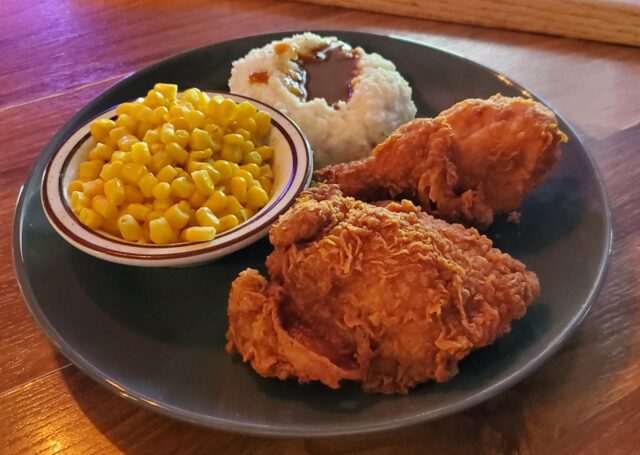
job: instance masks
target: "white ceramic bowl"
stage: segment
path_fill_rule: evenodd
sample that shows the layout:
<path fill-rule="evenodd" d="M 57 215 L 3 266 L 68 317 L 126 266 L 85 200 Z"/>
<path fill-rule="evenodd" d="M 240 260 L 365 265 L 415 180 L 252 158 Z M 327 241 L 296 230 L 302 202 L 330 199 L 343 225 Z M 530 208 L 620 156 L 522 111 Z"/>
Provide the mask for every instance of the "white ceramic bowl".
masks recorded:
<path fill-rule="evenodd" d="M 274 148 L 273 168 L 274 178 L 272 193 L 268 204 L 251 218 L 233 229 L 217 235 L 214 240 L 209 242 L 170 244 L 166 245 L 140 244 L 129 242 L 100 230 L 93 230 L 81 224 L 70 208 L 69 199 L 66 189 L 77 174 L 79 163 L 86 159 L 89 151 L 96 145 L 89 132 L 90 121 L 73 134 L 60 148 L 49 162 L 43 175 L 41 198 L 46 216 L 56 231 L 72 245 L 85 252 L 101 259 L 122 264 L 151 267 L 170 266 L 178 267 L 196 265 L 211 261 L 238 250 L 264 237 L 273 223 L 294 201 L 296 196 L 310 184 L 312 161 L 309 144 L 298 126 L 277 110 L 263 103 L 243 96 L 221 92 L 208 92 L 210 96 L 221 94 L 238 102 L 248 100 L 261 110 L 269 112 L 273 120 L 269 142 Z M 96 118 L 115 118 L 114 108 Z"/>

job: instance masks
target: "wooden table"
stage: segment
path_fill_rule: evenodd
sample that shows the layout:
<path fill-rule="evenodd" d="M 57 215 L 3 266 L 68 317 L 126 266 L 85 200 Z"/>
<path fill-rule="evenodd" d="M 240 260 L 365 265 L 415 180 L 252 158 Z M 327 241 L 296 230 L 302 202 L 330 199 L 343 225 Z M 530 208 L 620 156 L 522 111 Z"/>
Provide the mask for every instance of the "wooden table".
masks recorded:
<path fill-rule="evenodd" d="M 167 1 L 3 0 L 0 4 L 0 314 L 0 454 L 98 453 L 201 454 L 259 453 L 264 454 L 331 454 L 364 453 L 387 454 L 511 454 L 640 453 L 640 201 L 640 49 L 546 36 L 478 28 L 295 3 L 272 1 Z M 582 326 L 559 353 L 522 383 L 507 392 L 464 413 L 415 427 L 374 435 L 315 440 L 265 439 L 208 430 L 163 418 L 122 399 L 93 382 L 57 353 L 31 318 L 16 283 L 11 261 L 11 224 L 16 196 L 37 154 L 56 131 L 80 107 L 128 73 L 184 49 L 250 34 L 306 28 L 340 28 L 402 35 L 464 55 L 504 73 L 537 92 L 576 126 L 593 152 L 606 182 L 614 217 L 615 239 L 613 257 L 604 289 Z"/>

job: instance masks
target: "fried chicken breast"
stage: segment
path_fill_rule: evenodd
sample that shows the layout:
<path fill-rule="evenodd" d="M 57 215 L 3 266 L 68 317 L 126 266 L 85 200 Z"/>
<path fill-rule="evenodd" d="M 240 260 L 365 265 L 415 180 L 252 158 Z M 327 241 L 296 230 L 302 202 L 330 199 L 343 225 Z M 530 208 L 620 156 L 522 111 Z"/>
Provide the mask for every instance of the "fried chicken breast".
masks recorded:
<path fill-rule="evenodd" d="M 253 269 L 244 270 L 232 284 L 228 309 L 227 351 L 237 351 L 261 375 L 283 379 L 293 377 L 301 382 L 318 381 L 336 389 L 342 380 L 360 381 L 364 389 L 371 392 L 402 393 L 427 380 L 447 381 L 457 373 L 459 361 L 475 349 L 489 344 L 508 331 L 513 320 L 524 315 L 527 307 L 539 294 L 538 278 L 520 262 L 492 247 L 492 242 L 474 230 L 433 218 L 408 201 L 371 204 L 345 197 L 336 185 L 323 185 L 304 192 L 272 228 L 269 238 L 275 249 L 266 261 L 271 281 Z"/>
<path fill-rule="evenodd" d="M 470 99 L 460 102 L 433 119 L 417 119 L 402 126 L 375 148 L 370 157 L 357 161 L 325 167 L 315 173 L 315 181 L 338 184 L 346 195 L 369 201 L 388 198 L 407 197 L 419 203 L 426 212 L 452 222 L 462 222 L 484 228 L 492 222 L 495 213 L 515 211 L 527 193 L 544 179 L 559 157 L 559 143 L 567 138 L 558 128 L 555 115 L 540 103 L 522 98 L 510 98 L 496 95 L 486 100 Z"/>

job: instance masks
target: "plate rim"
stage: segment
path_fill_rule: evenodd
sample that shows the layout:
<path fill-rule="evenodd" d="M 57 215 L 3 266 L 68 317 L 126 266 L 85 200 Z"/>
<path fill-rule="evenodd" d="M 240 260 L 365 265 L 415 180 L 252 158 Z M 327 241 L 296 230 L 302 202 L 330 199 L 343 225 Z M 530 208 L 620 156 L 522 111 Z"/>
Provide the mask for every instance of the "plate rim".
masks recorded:
<path fill-rule="evenodd" d="M 13 218 L 12 261 L 20 291 L 31 314 L 45 334 L 58 350 L 84 373 L 103 386 L 130 401 L 162 415 L 204 427 L 253 436 L 315 438 L 333 436 L 359 435 L 391 430 L 423 423 L 457 413 L 483 402 L 514 386 L 528 376 L 550 358 L 579 326 L 599 294 L 605 281 L 610 262 L 613 240 L 612 215 L 605 184 L 596 162 L 588 147 L 584 144 L 583 137 L 545 100 L 512 79 L 508 78 L 515 88 L 526 93 L 552 110 L 566 129 L 577 139 L 592 170 L 599 190 L 599 196 L 603 209 L 601 213 L 604 235 L 597 275 L 589 290 L 588 296 L 581 305 L 579 310 L 539 354 L 531 359 L 520 369 L 464 399 L 423 412 L 419 412 L 405 417 L 373 423 L 344 425 L 340 428 L 322 428 L 312 431 L 305 428 L 280 425 L 264 425 L 199 414 L 166 404 L 160 405 L 142 394 L 120 385 L 94 365 L 89 362 L 62 338 L 44 315 L 36 299 L 24 269 L 17 265 L 22 264 L 20 251 L 22 243 L 21 238 L 22 217 L 25 198 L 24 184 L 20 190 Z M 320 34 L 348 34 L 375 37 L 393 41 L 397 40 L 430 49 L 464 61 L 496 77 L 504 74 L 459 54 L 406 37 L 395 34 L 384 35 L 370 32 L 328 29 L 283 31 L 245 36 L 211 43 L 175 54 L 129 74 L 96 96 L 65 122 L 38 155 L 25 181 L 30 183 L 40 162 L 45 160 L 47 151 L 56 140 L 64 140 L 65 126 L 84 116 L 90 104 L 98 98 L 109 96 L 115 88 L 132 77 L 141 75 L 177 58 L 200 52 L 214 45 L 221 45 L 249 38 L 264 38 L 265 41 L 307 31 Z"/>

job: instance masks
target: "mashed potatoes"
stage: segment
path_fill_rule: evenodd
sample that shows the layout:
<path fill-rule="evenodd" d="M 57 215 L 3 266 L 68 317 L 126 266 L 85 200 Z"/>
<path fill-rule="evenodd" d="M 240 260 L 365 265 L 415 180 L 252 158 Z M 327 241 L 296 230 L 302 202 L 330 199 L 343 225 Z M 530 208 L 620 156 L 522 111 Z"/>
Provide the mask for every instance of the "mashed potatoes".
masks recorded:
<path fill-rule="evenodd" d="M 234 62 L 229 83 L 230 90 L 265 102 L 279 109 L 291 117 L 304 131 L 314 152 L 314 164 L 316 168 L 331 164 L 359 159 L 368 156 L 372 148 L 402 124 L 415 118 L 416 108 L 411 99 L 411 88 L 392 63 L 377 54 L 368 54 L 361 48 L 352 49 L 346 44 L 333 37 L 323 37 L 310 33 L 304 33 L 266 45 L 262 48 L 252 50 L 244 57 Z M 323 90 L 328 90 L 329 95 L 323 96 Z"/>

